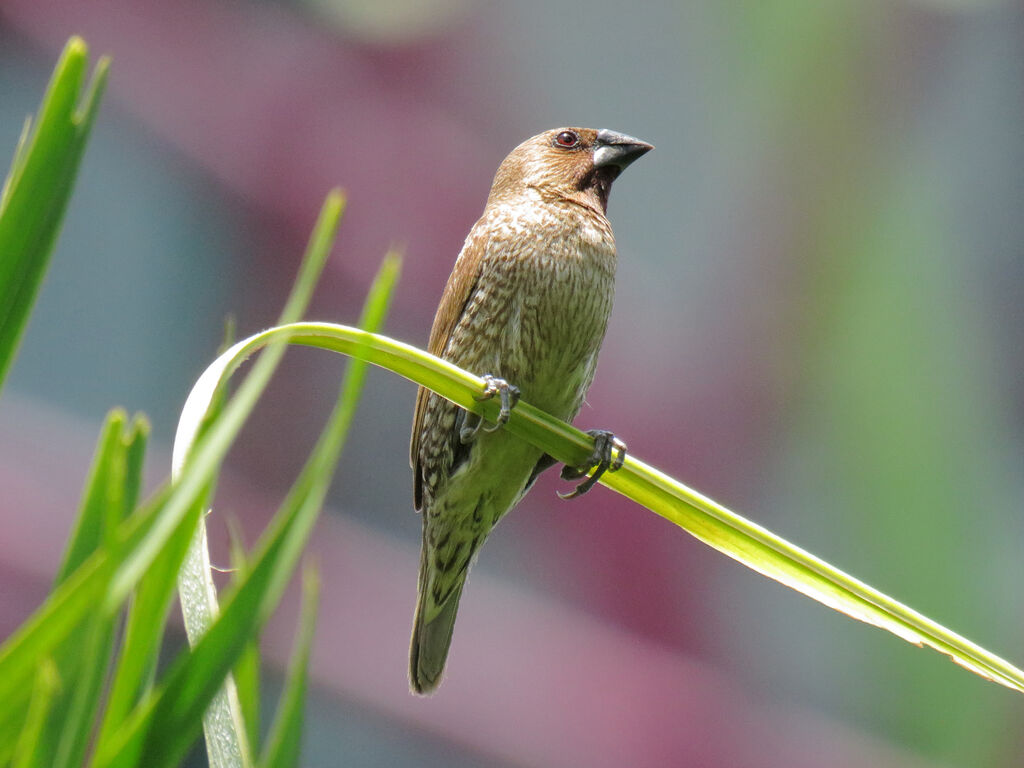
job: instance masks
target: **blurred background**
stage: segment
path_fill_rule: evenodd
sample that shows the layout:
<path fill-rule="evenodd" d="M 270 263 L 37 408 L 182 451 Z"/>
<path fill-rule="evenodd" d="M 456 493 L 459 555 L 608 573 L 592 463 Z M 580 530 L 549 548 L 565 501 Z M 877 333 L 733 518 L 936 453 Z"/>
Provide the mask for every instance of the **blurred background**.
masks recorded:
<path fill-rule="evenodd" d="M 615 429 L 639 457 L 1020 665 L 1024 660 L 1024 520 L 1024 5 L 1006 0 L 692 0 L 685 2 L 378 0 L 99 2 L 0 0 L 0 158 L 11 157 L 26 114 L 34 112 L 61 47 L 72 33 L 113 58 L 112 76 L 52 266 L 0 409 L 0 634 L 7 635 L 44 596 L 66 537 L 101 419 L 114 404 L 145 411 L 154 423 L 153 482 L 166 475 L 178 408 L 217 348 L 229 312 L 244 336 L 274 322 L 320 204 L 331 186 L 344 186 L 351 202 L 310 318 L 351 323 L 387 247 L 404 247 L 404 269 L 387 332 L 423 347 L 445 279 L 506 152 L 529 135 L 563 124 L 615 128 L 657 145 L 615 184 L 609 211 L 620 249 L 616 304 L 597 379 L 577 425 Z M 405 672 L 420 543 L 406 452 L 415 386 L 375 370 L 313 549 L 325 577 L 303 763 L 308 766 L 1018 766 L 1024 743 L 1024 699 L 942 659 L 828 610 L 739 566 L 605 488 L 567 505 L 551 472 L 488 541 L 464 597 L 444 686 L 429 700 L 410 696 Z M 299 468 L 332 402 L 345 361 L 320 352 L 295 349 L 234 453 L 211 522 L 216 558 L 227 565 L 224 520 L 237 517 L 252 543 Z M 265 634 L 267 657 L 279 668 L 289 650 L 297 611 L 293 592 Z"/>

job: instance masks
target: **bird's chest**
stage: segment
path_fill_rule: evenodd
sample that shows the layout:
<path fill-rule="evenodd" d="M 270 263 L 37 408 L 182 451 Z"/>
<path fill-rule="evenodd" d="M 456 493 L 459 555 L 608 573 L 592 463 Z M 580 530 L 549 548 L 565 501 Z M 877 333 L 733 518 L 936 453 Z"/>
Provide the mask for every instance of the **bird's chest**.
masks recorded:
<path fill-rule="evenodd" d="M 546 243 L 508 264 L 507 284 L 515 286 L 502 312 L 499 367 L 509 381 L 518 385 L 526 399 L 542 408 L 566 417 L 577 409 L 596 367 L 596 356 L 604 335 L 613 297 L 615 260 L 614 245 L 603 233 L 577 229 L 549 239 Z"/>

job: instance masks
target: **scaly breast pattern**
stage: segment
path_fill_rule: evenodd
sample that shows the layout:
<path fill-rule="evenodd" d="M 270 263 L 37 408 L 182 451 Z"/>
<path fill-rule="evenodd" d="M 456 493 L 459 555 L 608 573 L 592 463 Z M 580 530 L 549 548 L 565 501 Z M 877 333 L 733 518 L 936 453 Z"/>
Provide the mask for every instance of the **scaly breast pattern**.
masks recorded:
<path fill-rule="evenodd" d="M 489 373 L 504 378 L 520 388 L 524 400 L 561 418 L 570 419 L 576 415 L 595 372 L 597 356 L 605 331 L 614 293 L 615 245 L 607 218 L 572 203 L 542 203 L 528 199 L 519 207 L 506 207 L 481 221 L 493 231 L 476 289 L 452 337 L 445 356 L 453 362 L 479 374 Z"/>
<path fill-rule="evenodd" d="M 531 199 L 519 207 L 505 205 L 484 214 L 467 240 L 468 245 L 485 232 L 488 239 L 477 282 L 442 354 L 444 358 L 478 375 L 491 374 L 519 387 L 524 400 L 560 418 L 570 420 L 578 413 L 596 369 L 597 359 L 612 304 L 616 253 L 610 226 L 604 216 L 571 203 L 543 203 Z M 429 517 L 445 519 L 432 534 L 466 525 L 477 534 L 493 525 L 517 499 L 542 452 L 503 431 L 478 433 L 465 461 L 454 468 L 456 450 L 462 450 L 457 432 L 457 406 L 431 393 L 427 402 L 419 453 L 425 508 Z"/>

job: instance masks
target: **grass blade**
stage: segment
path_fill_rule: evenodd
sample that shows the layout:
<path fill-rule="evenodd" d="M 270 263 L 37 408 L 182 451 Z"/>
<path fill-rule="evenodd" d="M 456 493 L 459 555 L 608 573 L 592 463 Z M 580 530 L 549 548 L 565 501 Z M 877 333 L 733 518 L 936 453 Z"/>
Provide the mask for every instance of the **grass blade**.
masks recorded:
<path fill-rule="evenodd" d="M 14 768 L 30 768 L 40 765 L 46 765 L 46 759 L 40 753 L 46 744 L 43 732 L 45 723 L 50 713 L 52 702 L 60 687 L 59 675 L 51 659 L 45 658 L 39 663 L 24 726 L 15 747 L 13 763 Z"/>
<path fill-rule="evenodd" d="M 118 570 L 107 602 L 119 604 L 138 581 L 174 528 L 212 480 L 223 458 L 276 367 L 284 350 L 280 348 L 267 350 L 226 406 L 215 427 L 195 441 L 204 422 L 201 413 L 194 421 L 195 411 L 187 402 L 182 418 L 190 437 L 187 447 L 176 450 L 172 472 L 176 478 L 173 494 L 167 503 L 169 509 L 151 530 L 145 531 L 137 551 Z M 328 251 L 344 208 L 344 198 L 336 190 L 327 197 L 314 233 L 290 306 L 302 299 L 306 301 Z M 216 377 L 204 377 L 203 384 L 216 386 Z M 211 401 L 216 392 L 204 392 Z M 304 294 L 297 294 L 300 285 Z"/>
<path fill-rule="evenodd" d="M 45 731 L 44 764 L 62 768 L 72 768 L 81 764 L 102 702 L 101 692 L 112 656 L 117 615 L 99 612 L 74 629 L 54 652 L 56 668 L 63 685 L 62 693 L 55 701 Z M 83 499 L 77 527 L 59 576 L 62 580 L 102 544 L 116 552 L 118 527 L 136 505 L 149 426 L 145 419 L 138 416 L 128 426 L 126 414 L 116 409 L 109 415 Z"/>
<path fill-rule="evenodd" d="M 268 547 L 282 547 L 282 565 L 274 570 L 268 588 L 267 604 L 276 604 L 323 501 L 357 403 L 365 373 L 365 364 L 353 361 L 342 386 L 339 401 L 304 468 L 263 539 L 260 550 L 265 557 Z M 247 340 L 236 344 L 213 363 L 196 384 L 183 412 L 174 451 L 177 463 L 186 454 L 188 442 L 204 421 L 207 408 L 228 377 L 255 348 Z M 215 589 L 210 578 L 209 556 L 205 543 L 205 526 L 201 525 L 198 539 L 182 577 L 182 608 L 193 645 L 217 614 Z M 244 764 L 245 727 L 236 692 L 229 678 L 226 695 L 213 703 L 207 717 L 206 739 L 212 765 L 218 768 Z M 376 328 L 382 323 L 400 270 L 400 261 L 396 254 L 389 252 L 369 294 L 362 319 Z"/>
<path fill-rule="evenodd" d="M 103 597 L 113 571 L 112 561 L 105 551 L 98 551 L 70 576 L 54 589 L 40 608 L 0 646 L 0 723 L 16 721 L 25 706 L 38 659 L 48 656 L 78 627 L 103 603 Z"/>
<path fill-rule="evenodd" d="M 267 747 L 260 759 L 260 768 L 292 768 L 297 765 L 301 749 L 302 717 L 307 685 L 308 667 L 315 627 L 320 583 L 318 573 L 312 568 L 307 568 L 303 575 L 303 598 L 295 650 L 289 664 L 289 670 L 286 685 L 267 742 Z"/>
<path fill-rule="evenodd" d="M 150 425 L 138 415 L 129 429 L 127 414 L 119 408 L 109 413 L 103 427 L 77 519 L 75 528 L 55 580 L 59 584 L 105 541 L 110 540 L 122 519 L 126 518 L 137 502 L 141 481 L 142 467 Z"/>
<path fill-rule="evenodd" d="M 164 636 L 166 619 L 177 583 L 178 574 L 198 519 L 213 493 L 212 480 L 195 499 L 169 540 L 169 545 L 161 555 L 155 559 L 139 583 L 130 605 L 119 655 L 98 740 L 100 744 L 111 735 L 152 686 L 161 643 Z M 223 405 L 223 398 L 218 397 L 212 413 L 217 415 Z M 225 332 L 229 335 L 234 332 L 230 320 Z M 128 457 L 129 463 L 138 460 L 130 450 Z M 138 492 L 136 488 L 131 498 L 133 505 Z"/>
<path fill-rule="evenodd" d="M 1009 662 L 754 523 L 742 517 L 630 455 L 620 471 L 605 474 L 600 482 L 683 528 L 698 539 L 755 570 L 856 619 L 883 628 L 916 645 L 926 645 L 950 657 L 955 663 L 990 680 L 1024 693 L 1024 672 Z M 277 335 L 289 338 L 290 343 L 319 347 L 366 360 L 429 388 L 458 405 L 494 421 L 500 404 L 475 400 L 484 380 L 410 345 L 352 327 L 323 323 L 296 323 L 286 327 L 269 329 L 239 343 L 251 352 Z M 584 433 L 521 401 L 504 427 L 564 463 L 579 464 L 592 452 L 592 441 Z"/>
<path fill-rule="evenodd" d="M 258 637 L 250 637 L 232 672 L 236 685 L 243 722 L 246 728 L 247 740 L 254 754 L 259 753 L 260 735 L 260 671 L 261 659 Z M 230 563 L 236 579 L 248 569 L 249 564 L 242 533 L 234 517 L 228 520 L 230 540 Z"/>
<path fill-rule="evenodd" d="M 134 712 L 118 735 L 98 747 L 96 766 L 106 768 L 132 765 L 135 760 L 151 766 L 173 765 L 187 750 L 198 731 L 198 716 L 206 711 L 207 744 L 237 743 L 244 749 L 246 742 L 241 717 L 231 711 L 231 700 L 224 696 L 207 710 L 222 680 L 244 652 L 252 637 L 278 602 L 319 511 L 359 397 L 366 364 L 355 361 L 345 378 L 338 403 L 298 480 L 256 548 L 252 564 L 229 591 L 223 610 L 201 636 L 189 655 L 179 660 L 158 692 Z M 399 259 L 389 253 L 369 295 L 362 319 L 375 327 L 382 325 L 399 271 Z M 292 738 L 287 734 L 297 727 L 295 711 L 290 711 L 283 722 L 280 739 Z M 234 348 L 217 360 L 210 369 L 231 371 Z M 244 752 L 234 756 L 224 749 L 217 760 L 244 760 Z M 216 384 L 203 390 L 214 393 L 220 388 Z M 213 617 L 199 616 L 198 624 Z"/>
<path fill-rule="evenodd" d="M 345 439 L 361 396 L 367 369 L 366 362 L 354 355 L 339 390 L 338 399 L 314 448 L 282 506 L 284 510 L 294 510 L 305 521 L 302 527 L 304 533 L 293 537 L 290 559 L 295 563 L 308 531 L 314 522 L 325 497 L 345 443 Z M 360 318 L 364 330 L 371 333 L 381 327 L 386 317 L 394 287 L 400 274 L 401 258 L 394 252 L 388 252 L 371 287 Z M 272 587 L 275 603 L 283 592 L 289 576 L 282 570 L 277 581 Z"/>
<path fill-rule="evenodd" d="M 228 447 L 254 406 L 284 352 L 287 339 L 280 339 L 280 345 L 268 348 L 219 417 L 216 426 L 197 439 L 204 430 L 211 404 L 216 401 L 223 384 L 246 357 L 236 355 L 237 344 L 204 373 L 193 389 L 183 409 L 176 437 L 172 462 L 172 474 L 182 486 L 194 485 L 203 478 L 211 478 Z M 179 589 L 189 642 L 194 645 L 207 629 L 211 618 L 217 615 L 216 593 L 209 578 L 209 557 L 205 539 L 205 526 L 199 525 L 193 542 L 189 549 L 179 580 Z M 344 196 L 336 190 L 328 195 L 314 229 L 296 281 L 281 317 L 296 318 L 303 313 L 330 251 L 344 207 Z M 245 730 L 234 684 L 229 676 L 223 695 L 215 700 L 207 719 L 225 724 L 227 731 L 222 739 L 207 739 L 208 756 L 214 768 L 247 765 L 249 751 L 245 742 Z"/>
<path fill-rule="evenodd" d="M 211 701 L 222 687 L 223 680 L 266 615 L 263 598 L 273 569 L 279 560 L 280 548 L 276 546 L 258 560 L 227 599 L 220 614 L 190 651 L 183 652 L 173 664 L 166 677 L 127 718 L 116 734 L 99 745 L 93 763 L 96 768 L 116 768 L 143 765 L 155 767 L 177 765 L 201 732 L 203 715 Z"/>
<path fill-rule="evenodd" d="M 0 387 L 13 360 L 23 331 L 48 264 L 74 183 L 78 168 L 106 80 L 109 61 L 102 57 L 97 64 L 90 85 L 82 91 L 87 66 L 88 48 L 80 38 L 73 37 L 68 42 L 59 60 L 44 97 L 34 127 L 26 126 L 0 199 L 0 363 Z"/>
<path fill-rule="evenodd" d="M 111 612 L 95 611 L 114 568 L 122 515 L 133 504 L 138 490 L 148 428 L 144 420 L 136 418 L 130 426 L 123 411 L 111 411 L 101 435 L 85 493 L 79 521 L 69 543 L 54 590 L 40 609 L 0 648 L 0 722 L 8 722 L 28 698 L 26 683 L 33 673 L 37 659 L 48 657 L 62 688 L 52 699 L 40 744 L 41 763 L 48 765 L 79 765 L 99 705 L 99 694 L 111 652 L 116 616 Z"/>
<path fill-rule="evenodd" d="M 115 618 L 97 614 L 83 627 L 72 635 L 62 646 L 62 666 L 71 666 L 67 662 L 68 657 L 76 654 L 79 658 L 73 676 L 62 678 L 68 703 L 59 710 L 54 706 L 47 723 L 45 739 L 49 745 L 56 745 L 56 750 L 49 746 L 44 750 L 45 758 L 38 764 L 62 768 L 75 768 L 82 765 L 103 700 L 102 691 L 113 654 L 116 623 Z M 74 644 L 80 636 L 82 642 Z"/>
<path fill-rule="evenodd" d="M 153 561 L 136 588 L 125 624 L 124 636 L 112 682 L 98 742 L 108 739 L 124 719 L 152 686 L 161 643 L 164 635 L 166 620 L 177 582 L 177 576 L 197 523 L 208 502 L 209 491 L 205 488 L 192 503 L 176 528 L 168 538 L 163 550 Z"/>

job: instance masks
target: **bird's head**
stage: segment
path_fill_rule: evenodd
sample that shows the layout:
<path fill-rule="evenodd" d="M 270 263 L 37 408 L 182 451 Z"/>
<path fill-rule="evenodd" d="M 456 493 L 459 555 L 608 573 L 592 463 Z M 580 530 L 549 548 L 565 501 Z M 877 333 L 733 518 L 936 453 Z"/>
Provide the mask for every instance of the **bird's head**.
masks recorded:
<path fill-rule="evenodd" d="M 652 149 L 652 145 L 630 136 L 605 129 L 598 130 L 583 128 L 564 127 L 543 132 L 525 141 L 513 150 L 500 165 L 493 182 L 489 202 L 499 202 L 532 193 L 538 194 L 544 199 L 569 201 L 606 213 L 609 192 L 613 181 L 629 164 Z"/>

